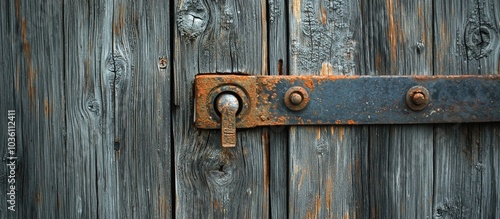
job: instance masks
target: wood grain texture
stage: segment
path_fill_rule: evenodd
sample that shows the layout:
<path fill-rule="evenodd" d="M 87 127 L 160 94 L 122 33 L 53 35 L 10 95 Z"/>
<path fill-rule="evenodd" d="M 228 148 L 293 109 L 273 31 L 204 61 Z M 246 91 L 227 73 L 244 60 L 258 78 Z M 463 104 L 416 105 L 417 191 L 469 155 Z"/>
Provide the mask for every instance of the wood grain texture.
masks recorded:
<path fill-rule="evenodd" d="M 9 121 L 7 117 L 8 111 L 15 109 L 16 83 L 16 71 L 14 62 L 13 51 L 14 33 L 15 29 L 13 25 L 15 21 L 15 5 L 10 3 L 9 1 L 2 1 L 0 4 L 0 44 L 2 49 L 0 52 L 0 67 L 3 71 L 0 75 L 1 84 L 0 89 L 0 116 L 0 123 L 4 127 L 0 128 L 1 134 L 0 144 L 2 145 L 0 153 L 1 164 L 0 173 L 0 191 L 5 191 L 0 194 L 1 199 L 6 201 L 0 202 L 0 218 L 14 218 L 18 216 L 17 212 L 8 211 L 8 206 L 7 202 L 8 198 L 7 191 L 10 186 L 8 183 L 10 173 L 10 169 L 6 167 L 8 163 L 7 157 L 10 157 L 7 150 L 8 140 L 7 134 L 8 130 L 7 125 Z M 21 185 L 18 181 L 17 186 Z M 16 135 L 20 134 L 18 131 Z"/>
<path fill-rule="evenodd" d="M 221 148 L 220 131 L 197 130 L 193 125 L 193 80 L 197 73 L 220 73 L 239 72 L 249 74 L 265 74 L 267 70 L 267 48 L 266 1 L 204 1 L 186 0 L 184 1 L 175 1 L 174 6 L 176 24 L 174 57 L 175 99 L 176 107 L 173 112 L 173 124 L 175 163 L 176 207 L 175 216 L 179 218 L 269 218 L 269 182 L 267 157 L 268 153 L 268 145 L 261 129 L 237 130 L 237 142 L 235 148 Z"/>
<path fill-rule="evenodd" d="M 19 165 L 17 172 L 18 200 L 15 213 L 6 212 L 4 207 L 0 212 L 2 218 L 95 218 L 99 217 L 114 218 L 129 216 L 153 218 L 172 218 L 171 187 L 170 75 L 170 29 L 168 12 L 169 2 L 134 3 L 130 2 L 64 2 L 55 0 L 42 3 L 20 1 L 3 3 L 2 14 L 2 36 L 5 43 L 2 66 L 9 69 L 10 74 L 2 74 L 9 86 L 1 86 L 11 90 L 2 100 L 2 111 L 15 108 L 17 112 L 18 150 Z M 165 57 L 167 61 L 165 68 L 160 68 L 159 57 Z"/>
<path fill-rule="evenodd" d="M 220 131 L 197 130 L 193 124 L 193 80 L 196 74 L 208 73 L 345 75 L 363 75 L 500 74 L 500 2 L 496 0 L 420 1 L 385 0 L 371 1 L 347 0 L 321 0 L 201 1 L 197 0 L 153 1 L 116 0 L 112 1 L 71 1 L 55 0 L 43 2 L 12 0 L 0 2 L 0 29 L 1 49 L 0 124 L 6 124 L 6 110 L 16 109 L 18 156 L 16 212 L 7 211 L 7 202 L 0 203 L 0 218 L 173 218 L 369 218 L 498 218 L 500 214 L 500 125 L 496 123 L 468 124 L 290 127 L 258 128 L 238 131 L 237 148 L 221 148 Z M 1 149 L 0 179 L 7 177 L 7 150 Z M 6 131 L 1 127 L 0 144 L 6 145 Z M 7 191 L 7 181 L 0 180 L 0 191 Z"/>
<path fill-rule="evenodd" d="M 109 146 L 113 151 L 109 158 L 115 159 L 116 164 L 113 168 L 117 178 L 116 190 L 117 195 L 116 212 L 119 218 L 129 217 L 148 218 L 170 218 L 172 214 L 172 204 L 171 185 L 173 178 L 171 171 L 172 162 L 171 157 L 171 126 L 170 111 L 171 101 L 170 78 L 172 74 L 171 69 L 170 30 L 169 1 L 116 1 L 113 6 L 113 56 L 108 58 L 110 66 L 114 74 L 113 85 L 113 104 L 115 117 L 114 124 L 115 129 L 113 141 Z"/>
<path fill-rule="evenodd" d="M 368 154 L 369 177 L 368 192 L 370 211 L 364 214 L 370 217 L 381 218 L 428 218 L 432 216 L 433 174 L 433 125 L 399 125 L 395 126 L 370 126 L 370 140 Z M 402 1 L 388 0 L 363 3 L 361 9 L 363 16 L 363 39 L 360 51 L 362 59 L 360 61 L 361 70 L 370 75 L 431 75 L 433 70 L 433 44 L 432 19 L 433 7 L 431 1 Z"/>
<path fill-rule="evenodd" d="M 269 135 L 269 159 L 270 195 L 269 193 L 270 202 L 271 218 L 286 218 L 288 206 L 288 150 L 288 127 L 270 127 L 267 132 Z M 267 3 L 268 24 L 269 72 L 270 75 L 284 75 L 288 74 L 288 21 L 288 9 L 285 0 L 268 0 Z"/>
<path fill-rule="evenodd" d="M 357 217 L 368 210 L 364 208 L 366 200 L 365 193 L 362 183 L 367 181 L 365 173 L 368 138 L 368 127 L 325 126 L 323 127 L 291 127 L 290 132 L 290 177 L 289 204 L 288 213 L 290 218 L 342 218 Z"/>
<path fill-rule="evenodd" d="M 360 74 L 379 75 L 432 74 L 432 31 L 426 31 L 426 27 L 432 23 L 432 3 L 423 1 L 402 3 L 398 1 L 372 2 L 363 2 L 358 6 L 356 2 L 344 1 L 328 2 L 339 17 L 330 18 L 327 10 L 308 1 L 294 1 L 290 13 L 295 13 L 291 18 L 291 36 L 300 35 L 300 40 L 292 39 L 291 45 L 293 64 L 292 70 L 307 72 L 312 70 L 321 74 Z M 343 194 L 347 203 L 328 207 L 326 211 L 339 212 L 352 217 L 362 216 L 403 218 L 408 217 L 426 217 L 432 215 L 432 185 L 433 179 L 432 126 L 370 126 L 369 132 L 360 127 L 358 131 L 351 131 L 352 135 L 344 135 L 340 138 L 339 134 L 317 131 L 318 135 L 327 142 L 325 148 L 335 148 L 337 143 L 331 139 L 342 139 L 346 149 L 335 154 L 335 157 L 350 154 L 358 166 L 350 175 L 354 179 L 334 181 L 333 188 L 322 185 L 320 176 L 317 183 L 313 181 L 310 189 L 296 191 L 300 182 L 300 177 L 292 163 L 298 163 L 301 170 L 308 173 L 315 172 L 318 159 L 304 149 L 298 149 L 312 141 L 302 135 L 315 135 L 314 131 L 297 130 L 305 132 L 298 138 L 299 146 L 291 145 L 291 160 L 290 169 L 291 173 L 290 202 L 313 203 L 313 195 L 303 200 L 306 194 L 325 193 L 334 197 L 338 194 Z M 348 163 L 338 163 L 326 173 L 332 175 L 338 170 L 349 170 Z M 299 23 L 297 13 L 302 13 L 300 20 L 305 28 L 294 29 L 294 21 Z M 325 210 L 321 209 L 306 217 L 322 217 Z M 324 42 L 334 42 L 331 50 L 325 50 Z M 300 218 L 305 215 L 296 211 L 289 214 Z M 358 138 L 367 138 L 369 142 L 358 142 Z M 335 28 L 339 29 L 334 34 L 328 33 Z M 333 28 L 327 25 L 329 21 L 335 24 Z M 323 199 L 319 197 L 319 202 L 324 203 Z M 384 137 L 378 138 L 381 132 Z M 302 155 L 308 152 L 312 155 Z M 338 184 L 344 184 L 339 189 Z"/>
<path fill-rule="evenodd" d="M 289 218 L 343 218 L 362 216 L 362 212 L 366 211 L 366 198 L 362 196 L 364 188 L 362 184 L 367 161 L 366 156 L 368 131 L 367 127 L 356 127 L 334 126 L 332 127 L 295 127 L 290 129 L 290 140 L 289 170 L 290 178 L 288 214 Z M 359 28 L 361 20 L 358 1 L 321 1 L 297 0 L 290 2 L 289 11 L 290 73 L 294 75 L 303 74 L 332 75 L 350 75 L 357 74 L 355 60 L 358 59 L 356 52 L 360 41 L 360 32 Z"/>
<path fill-rule="evenodd" d="M 14 60 L 15 72 L 15 79 L 19 86 L 15 93 L 15 107 L 17 116 L 18 146 L 17 151 L 18 161 L 17 184 L 18 218 L 32 218 L 36 217 L 53 218 L 59 213 L 58 204 L 58 195 L 66 190 L 60 175 L 64 174 L 62 170 L 65 140 L 66 128 L 64 90 L 60 84 L 64 84 L 63 39 L 62 6 L 60 2 L 52 2 L 48 4 L 40 2 L 14 1 L 15 13 L 11 13 L 13 29 L 12 53 Z"/>
<path fill-rule="evenodd" d="M 63 179 L 59 196 L 58 206 L 61 210 L 59 217 L 87 217 L 94 218 L 100 216 L 116 217 L 116 204 L 117 200 L 116 187 L 116 174 L 114 170 L 116 163 L 114 158 L 113 141 L 114 126 L 113 85 L 114 74 L 109 67 L 109 56 L 112 51 L 112 22 L 113 6 L 112 2 L 102 3 L 96 2 L 89 6 L 90 2 L 68 2 L 62 5 L 64 13 L 64 58 L 65 63 L 64 76 L 65 82 L 58 86 L 64 87 L 67 111 L 65 115 L 67 127 L 65 144 L 59 147 L 63 153 L 61 157 L 63 162 L 59 168 L 62 173 L 58 178 Z"/>
<path fill-rule="evenodd" d="M 500 203 L 498 199 L 500 195 L 498 179 L 499 173 L 498 162 L 499 150 L 499 124 L 451 124 L 449 125 L 437 125 L 434 132 L 435 144 L 435 171 L 434 200 L 433 213 L 436 218 L 497 218 L 500 214 Z M 434 74 L 500 74 L 500 3 L 496 1 L 457 1 L 451 2 L 439 1 L 435 2 L 434 39 L 436 47 L 434 54 Z"/>
<path fill-rule="evenodd" d="M 13 95 L 14 104 L 4 106 L 16 110 L 17 149 L 16 192 L 16 212 L 8 212 L 7 217 L 31 218 L 38 217 L 54 218 L 59 212 L 58 205 L 58 193 L 64 191 L 63 178 L 58 177 L 63 174 L 60 168 L 64 162 L 61 158 L 65 151 L 60 149 L 65 145 L 65 102 L 63 89 L 60 85 L 64 83 L 63 43 L 63 30 L 61 5 L 60 1 L 47 4 L 40 2 L 16 1 L 9 1 L 2 10 L 8 18 L 2 19 L 2 23 L 6 25 L 10 34 L 4 36 L 10 45 L 2 48 L 11 57 L 4 57 L 11 69 L 1 74 L 11 74 L 13 89 L 5 95 Z M 4 133 L 1 138 L 6 138 Z"/>

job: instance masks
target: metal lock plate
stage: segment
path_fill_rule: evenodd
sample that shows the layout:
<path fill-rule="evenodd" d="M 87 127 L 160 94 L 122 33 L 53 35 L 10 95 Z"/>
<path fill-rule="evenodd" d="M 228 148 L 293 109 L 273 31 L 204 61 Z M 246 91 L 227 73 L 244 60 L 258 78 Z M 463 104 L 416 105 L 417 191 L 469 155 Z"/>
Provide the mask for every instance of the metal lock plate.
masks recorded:
<path fill-rule="evenodd" d="M 197 128 L 210 129 L 221 129 L 221 117 L 215 106 L 217 98 L 223 94 L 231 94 L 235 96 L 239 104 L 235 120 L 235 128 L 249 128 L 259 126 L 292 125 L 319 125 L 392 124 L 452 123 L 475 122 L 485 122 L 500 121 L 500 75 L 432 76 L 255 76 L 220 74 L 202 74 L 195 78 L 196 112 L 195 123 Z"/>

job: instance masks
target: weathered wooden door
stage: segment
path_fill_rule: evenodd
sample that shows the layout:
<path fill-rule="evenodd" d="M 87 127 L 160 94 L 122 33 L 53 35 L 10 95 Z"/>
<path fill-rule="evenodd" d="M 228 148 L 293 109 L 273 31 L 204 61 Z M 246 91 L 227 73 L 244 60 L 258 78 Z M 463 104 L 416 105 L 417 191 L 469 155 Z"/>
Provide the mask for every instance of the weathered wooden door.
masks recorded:
<path fill-rule="evenodd" d="M 258 0 L 92 1 L 47 1 L 8 0 L 0 2 L 1 62 L 0 111 L 2 162 L 0 188 L 6 201 L 0 202 L 0 218 L 7 218 L 288 218 L 497 218 L 500 214 L 500 129 L 499 123 L 403 125 L 275 127 L 238 130 L 236 148 L 221 148 L 220 131 L 196 129 L 193 124 L 193 82 L 195 75 L 203 73 L 240 73 L 254 75 L 385 75 L 500 74 L 500 2 L 496 0 L 380 1 L 342 0 Z"/>

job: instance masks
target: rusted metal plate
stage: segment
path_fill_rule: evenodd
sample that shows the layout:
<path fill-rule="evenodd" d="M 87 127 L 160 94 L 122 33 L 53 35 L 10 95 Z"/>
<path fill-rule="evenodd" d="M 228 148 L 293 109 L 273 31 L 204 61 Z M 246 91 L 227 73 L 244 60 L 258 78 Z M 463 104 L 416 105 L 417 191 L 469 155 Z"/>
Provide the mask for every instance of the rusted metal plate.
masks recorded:
<path fill-rule="evenodd" d="M 229 92 L 238 95 L 240 108 L 236 120 L 236 128 L 248 128 L 258 126 L 293 125 L 317 125 L 336 124 L 343 125 L 366 124 L 402 124 L 487 122 L 500 121 L 500 75 L 462 76 L 256 76 L 208 74 L 197 76 L 195 80 L 196 98 L 196 110 L 195 123 L 198 128 L 213 129 L 220 128 L 220 117 L 215 110 L 214 102 L 219 93 Z M 407 94 L 415 94 L 413 101 L 417 104 L 426 103 L 426 107 L 411 107 L 407 103 Z M 414 93 L 415 85 L 425 88 L 428 96 L 426 101 L 422 96 L 426 93 Z M 305 97 L 298 88 L 302 88 L 307 94 L 308 103 L 304 106 L 299 106 Z M 284 100 L 286 94 L 289 99 Z"/>

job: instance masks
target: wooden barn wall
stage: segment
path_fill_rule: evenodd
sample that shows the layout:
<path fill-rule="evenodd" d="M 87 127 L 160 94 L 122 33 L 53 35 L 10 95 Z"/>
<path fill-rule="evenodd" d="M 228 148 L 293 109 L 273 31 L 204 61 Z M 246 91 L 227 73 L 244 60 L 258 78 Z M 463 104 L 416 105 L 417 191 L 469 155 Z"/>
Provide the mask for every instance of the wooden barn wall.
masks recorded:
<path fill-rule="evenodd" d="M 237 148 L 221 148 L 219 130 L 197 130 L 193 125 L 193 78 L 200 73 L 242 73 L 256 75 L 380 75 L 500 74 L 500 1 L 494 0 L 431 1 L 377 0 L 373 1 L 353 0 L 160 0 L 144 1 L 122 0 L 80 1 L 54 0 L 48 1 L 8 0 L 0 2 L 1 72 L 0 101 L 1 147 L 0 190 L 5 201 L 8 188 L 7 110 L 16 110 L 16 212 L 8 211 L 8 202 L 0 201 L 0 218 L 357 218 L 497 218 L 500 214 L 500 125 L 496 123 L 468 124 L 272 127 L 237 130 Z"/>
<path fill-rule="evenodd" d="M 16 109 L 17 149 L 18 163 L 16 173 L 17 196 L 16 212 L 7 211 L 6 201 L 0 202 L 0 218 L 120 218 L 138 216 L 149 218 L 172 217 L 172 167 L 170 89 L 172 70 L 170 32 L 171 28 L 170 5 L 168 1 L 69 1 L 55 0 L 46 2 L 17 0 L 0 2 L 2 49 L 1 113 L 6 115 L 6 110 Z M 4 177 L 6 169 L 2 166 L 0 187 L 4 198 L 7 183 Z M 6 164 L 6 148 L 1 147 L 2 164 Z M 1 144 L 6 146 L 6 136 L 2 134 Z M 166 57 L 166 63 L 160 65 L 161 57 Z M 6 116 L 2 116 L 2 122 L 6 124 Z"/>

